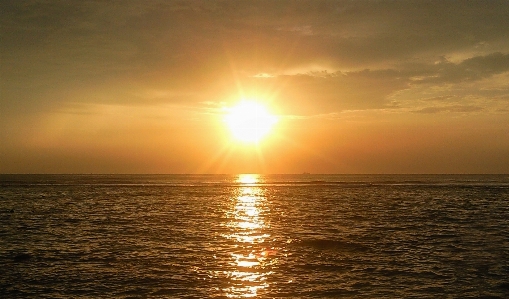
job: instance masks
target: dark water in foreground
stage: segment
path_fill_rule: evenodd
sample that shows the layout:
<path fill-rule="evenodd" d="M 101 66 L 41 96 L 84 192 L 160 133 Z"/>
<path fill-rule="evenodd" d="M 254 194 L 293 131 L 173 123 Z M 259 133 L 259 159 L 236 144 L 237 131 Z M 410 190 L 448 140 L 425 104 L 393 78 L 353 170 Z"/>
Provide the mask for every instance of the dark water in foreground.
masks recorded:
<path fill-rule="evenodd" d="M 216 297 L 299 298 L 509 298 L 509 176 L 342 176 L 338 175 L 232 176 L 145 176 L 0 175 L 0 298 L 212 298 Z"/>

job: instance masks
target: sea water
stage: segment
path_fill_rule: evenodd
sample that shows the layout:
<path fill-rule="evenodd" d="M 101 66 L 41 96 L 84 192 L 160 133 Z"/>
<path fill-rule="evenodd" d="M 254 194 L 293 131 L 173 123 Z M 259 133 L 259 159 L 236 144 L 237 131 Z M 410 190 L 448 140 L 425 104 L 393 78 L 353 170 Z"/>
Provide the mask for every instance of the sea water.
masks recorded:
<path fill-rule="evenodd" d="M 505 175 L 151 175 L 0 175 L 0 298 L 368 298 L 509 298 L 509 176 Z"/>

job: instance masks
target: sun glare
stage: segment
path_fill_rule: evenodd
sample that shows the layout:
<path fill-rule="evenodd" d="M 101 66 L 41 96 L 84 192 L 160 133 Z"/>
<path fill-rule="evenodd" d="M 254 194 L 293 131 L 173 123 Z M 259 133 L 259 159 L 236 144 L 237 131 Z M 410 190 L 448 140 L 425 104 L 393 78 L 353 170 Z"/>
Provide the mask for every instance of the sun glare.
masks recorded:
<path fill-rule="evenodd" d="M 269 133 L 272 128 L 277 121 L 277 117 L 269 113 L 265 107 L 259 103 L 252 101 L 248 101 L 244 100 L 235 106 L 228 109 L 228 113 L 225 118 L 225 120 L 234 138 L 239 141 L 247 143 L 256 143 Z"/>
<path fill-rule="evenodd" d="M 259 179 L 259 175 L 257 174 L 240 174 L 238 177 L 237 182 L 248 185 L 249 184 L 254 184 L 258 183 Z"/>

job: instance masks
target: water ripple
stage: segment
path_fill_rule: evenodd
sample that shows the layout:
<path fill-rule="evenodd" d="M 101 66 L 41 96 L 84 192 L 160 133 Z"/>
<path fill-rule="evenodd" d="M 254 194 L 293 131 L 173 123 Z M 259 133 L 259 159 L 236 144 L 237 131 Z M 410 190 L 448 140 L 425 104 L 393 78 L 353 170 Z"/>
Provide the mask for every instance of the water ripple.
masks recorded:
<path fill-rule="evenodd" d="M 282 176 L 274 178 L 279 184 L 270 184 L 270 178 L 207 177 L 207 180 L 224 182 L 219 184 L 200 185 L 196 178 L 164 177 L 167 183 L 161 184 L 157 177 L 149 177 L 154 184 L 147 183 L 147 178 L 133 176 L 134 184 L 124 177 L 108 177 L 105 184 L 96 176 L 89 181 L 82 177 L 36 177 L 38 183 L 24 182 L 19 178 L 2 181 L 0 192 L 0 292 L 10 298 L 112 298 L 166 297 L 173 298 L 257 298 L 398 297 L 464 297 L 507 298 L 509 294 L 509 189 L 505 181 L 497 185 L 497 180 L 490 176 L 484 186 L 479 178 L 459 182 L 432 177 L 420 178 L 418 184 L 413 177 L 371 178 L 365 182 L 334 184 L 281 184 Z M 320 176 L 316 180 L 328 180 L 332 177 Z"/>

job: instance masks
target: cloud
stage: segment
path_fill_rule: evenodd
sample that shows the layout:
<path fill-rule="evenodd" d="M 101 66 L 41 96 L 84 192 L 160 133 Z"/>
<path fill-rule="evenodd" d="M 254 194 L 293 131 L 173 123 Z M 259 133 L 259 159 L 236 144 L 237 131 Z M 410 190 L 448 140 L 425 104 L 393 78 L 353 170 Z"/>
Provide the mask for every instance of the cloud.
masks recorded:
<path fill-rule="evenodd" d="M 456 106 L 429 107 L 414 111 L 414 112 L 419 113 L 431 114 L 443 112 L 463 113 L 476 112 L 482 111 L 483 109 L 482 107 L 472 106 L 460 106 L 456 105 Z"/>
<path fill-rule="evenodd" d="M 420 73 L 414 74 L 413 83 L 433 83 L 437 84 L 450 83 L 454 83 L 462 81 L 468 81 L 479 80 L 490 77 L 494 75 L 509 71 L 509 54 L 505 54 L 498 52 L 485 55 L 472 57 L 455 64 L 445 59 L 443 59 L 433 65 L 428 66 Z"/>
<path fill-rule="evenodd" d="M 483 80 L 509 71 L 508 43 L 506 38 L 509 34 L 509 7 L 505 1 L 476 2 L 436 1 L 264 1 L 253 2 L 205 1 L 180 2 L 154 1 L 95 2 L 91 1 L 19 1 L 13 2 L 3 1 L 0 10 L 2 37 L 1 45 L 2 105 L 10 111 L 34 110 L 39 111 L 50 110 L 70 102 L 148 105 L 174 103 L 197 105 L 204 101 L 220 102 L 242 94 L 258 93 L 271 98 L 291 113 L 312 114 L 330 113 L 352 109 L 381 109 L 394 106 L 393 98 L 407 89 L 417 92 L 419 85 L 437 86 Z"/>

